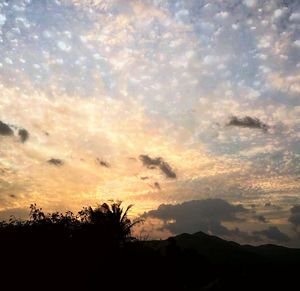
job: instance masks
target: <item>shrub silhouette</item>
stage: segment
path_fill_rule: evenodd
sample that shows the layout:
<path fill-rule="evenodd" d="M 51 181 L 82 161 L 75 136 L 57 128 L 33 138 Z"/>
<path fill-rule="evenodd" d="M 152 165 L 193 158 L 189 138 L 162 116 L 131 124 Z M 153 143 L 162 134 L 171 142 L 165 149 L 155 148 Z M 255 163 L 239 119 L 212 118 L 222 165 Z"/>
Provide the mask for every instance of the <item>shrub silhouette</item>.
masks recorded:
<path fill-rule="evenodd" d="M 50 224 L 59 225 L 57 224 L 63 225 L 67 227 L 73 225 L 78 225 L 80 221 L 78 219 L 78 215 L 74 215 L 74 213 L 70 211 L 65 212 L 65 214 L 57 212 L 49 213 L 45 214 L 42 209 L 43 208 L 38 208 L 36 204 L 31 204 L 30 207 L 29 221 L 26 221 L 25 224 L 32 224 L 30 225 L 39 224 Z"/>
<path fill-rule="evenodd" d="M 19 275 L 25 274 L 27 279 L 34 275 L 41 282 L 53 277 L 56 281 L 61 281 L 67 286 L 66 290 L 80 286 L 85 289 L 96 285 L 95 280 L 100 277 L 114 275 L 121 277 L 127 273 L 115 270 L 115 262 L 123 259 L 128 260 L 127 254 L 134 252 L 125 245 L 133 241 L 132 234 L 132 227 L 141 221 L 133 221 L 127 216 L 133 205 L 123 208 L 122 201 L 103 203 L 96 207 L 85 207 L 76 214 L 70 211 L 63 213 L 58 212 L 46 213 L 35 204 L 30 205 L 29 220 L 21 220 L 13 217 L 8 221 L 0 221 L 0 250 L 8 250 L 2 256 L 2 268 L 4 267 L 7 277 L 14 270 L 23 270 Z"/>
<path fill-rule="evenodd" d="M 123 208 L 121 201 L 113 202 L 103 203 L 94 208 L 87 206 L 76 214 L 69 211 L 62 213 L 57 212 L 46 213 L 35 204 L 31 204 L 29 219 L 24 221 L 13 217 L 8 221 L 0 221 L 0 247 L 1 253 L 0 276 L 2 285 L 9 281 L 9 290 L 24 290 L 45 287 L 55 290 L 120 290 L 125 288 L 131 290 L 255 290 L 257 283 L 263 281 L 266 290 L 270 290 L 270 280 L 266 276 L 266 269 L 275 278 L 280 278 L 285 287 L 288 281 L 295 282 L 292 271 L 299 269 L 291 265 L 291 269 L 284 265 L 280 268 L 280 263 L 275 264 L 275 260 L 268 261 L 261 252 L 256 253 L 252 248 L 235 244 L 201 233 L 190 235 L 186 234 L 163 241 L 138 241 L 132 237 L 132 227 L 141 221 L 131 221 L 128 215 L 133 205 Z M 221 258 L 220 262 L 214 261 L 215 257 Z M 292 261 L 299 266 L 300 260 Z M 275 280 L 271 286 L 278 286 Z M 285 291 L 290 289 L 280 288 Z"/>

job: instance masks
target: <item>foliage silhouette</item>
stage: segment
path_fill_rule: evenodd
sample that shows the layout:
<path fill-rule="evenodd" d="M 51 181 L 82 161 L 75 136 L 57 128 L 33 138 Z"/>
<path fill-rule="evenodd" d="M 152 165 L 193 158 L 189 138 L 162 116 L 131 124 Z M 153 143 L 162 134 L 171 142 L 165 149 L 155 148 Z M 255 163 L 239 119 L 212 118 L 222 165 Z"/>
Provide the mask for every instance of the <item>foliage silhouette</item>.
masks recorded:
<path fill-rule="evenodd" d="M 9 286 L 8 290 L 23 289 L 45 286 L 54 290 L 91 289 L 96 290 L 118 290 L 123 289 L 140 290 L 254 290 L 258 285 L 264 289 L 269 290 L 273 287 L 279 287 L 287 291 L 297 280 L 295 273 L 300 264 L 300 251 L 272 246 L 256 247 L 244 246 L 199 232 L 193 235 L 183 234 L 166 240 L 154 241 L 140 241 L 132 237 L 132 229 L 140 220 L 131 221 L 127 216 L 133 205 L 123 208 L 120 201 L 109 203 L 103 203 L 94 208 L 86 207 L 76 214 L 69 211 L 62 213 L 57 212 L 46 213 L 35 204 L 31 204 L 29 219 L 24 221 L 13 217 L 8 221 L 0 221 L 0 248 L 2 252 L 0 276 L 2 285 L 8 282 Z"/>
<path fill-rule="evenodd" d="M 95 226 L 103 232 L 107 236 L 111 239 L 120 243 L 123 243 L 127 239 L 131 237 L 131 231 L 133 226 L 137 224 L 142 222 L 142 220 L 137 220 L 133 222 L 128 218 L 128 212 L 134 205 L 129 205 L 125 210 L 121 207 L 122 201 L 114 202 L 110 204 L 104 203 L 100 205 L 94 209 L 90 207 L 85 208 L 79 212 L 80 220 L 91 225 Z"/>

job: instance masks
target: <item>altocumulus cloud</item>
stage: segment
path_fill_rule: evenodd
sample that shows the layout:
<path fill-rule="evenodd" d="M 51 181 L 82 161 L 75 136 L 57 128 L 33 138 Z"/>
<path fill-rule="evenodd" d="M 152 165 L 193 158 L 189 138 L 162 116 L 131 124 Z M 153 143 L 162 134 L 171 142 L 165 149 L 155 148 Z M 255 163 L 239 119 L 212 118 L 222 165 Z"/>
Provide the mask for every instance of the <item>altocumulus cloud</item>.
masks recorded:
<path fill-rule="evenodd" d="M 0 119 L 7 124 L 2 127 L 1 142 L 7 144 L 1 150 L 0 191 L 7 194 L 0 203 L 2 207 L 28 206 L 28 197 L 36 202 L 45 201 L 49 207 L 62 199 L 72 207 L 78 207 L 88 199 L 94 200 L 94 193 L 110 193 L 111 197 L 127 200 L 131 193 L 139 197 L 146 195 L 153 200 L 139 199 L 132 201 L 141 211 L 163 202 L 199 199 L 208 195 L 250 204 L 264 205 L 266 195 L 282 209 L 267 206 L 263 213 L 274 212 L 274 219 L 288 219 L 290 212 L 284 212 L 285 206 L 299 204 L 299 130 L 300 126 L 299 73 L 299 34 L 296 28 L 299 23 L 299 1 L 291 0 L 258 1 L 252 0 L 212 1 L 208 0 L 170 1 L 126 1 L 112 0 L 70 1 L 35 1 L 19 0 L 15 1 L 0 1 L 0 44 L 1 48 L 0 61 L 1 81 L 0 104 Z M 64 157 L 69 160 L 71 151 L 74 157 L 85 160 L 80 163 L 69 163 L 67 169 L 45 162 L 52 157 Z M 11 123 L 19 124 L 29 130 L 33 137 L 26 146 L 20 146 L 15 140 L 22 141 L 18 133 L 19 127 L 13 127 Z M 129 165 L 127 157 L 144 153 L 151 155 L 144 158 L 146 173 L 139 173 L 141 167 L 133 162 Z M 154 168 L 165 177 L 172 178 L 163 185 L 160 180 L 153 180 L 149 168 Z M 108 157 L 113 166 L 108 171 L 104 163 L 96 165 L 96 156 Z M 287 191 L 296 200 L 285 205 L 280 196 Z M 147 187 L 157 181 L 161 184 L 163 191 L 148 191 Z M 219 233 L 224 220 L 206 219 L 219 228 Z M 262 217 L 254 221 L 252 216 L 250 222 L 262 226 Z M 265 125 L 271 125 L 270 134 L 263 134 Z M 3 129 L 10 134 L 9 126 L 15 134 L 10 136 L 3 136 Z M 137 178 L 149 176 L 149 184 Z M 18 202 L 10 197 L 11 192 L 19 198 Z M 292 214 L 293 224 L 298 216 Z M 271 214 L 265 217 L 272 222 Z M 236 117 L 229 121 L 230 114 Z"/>

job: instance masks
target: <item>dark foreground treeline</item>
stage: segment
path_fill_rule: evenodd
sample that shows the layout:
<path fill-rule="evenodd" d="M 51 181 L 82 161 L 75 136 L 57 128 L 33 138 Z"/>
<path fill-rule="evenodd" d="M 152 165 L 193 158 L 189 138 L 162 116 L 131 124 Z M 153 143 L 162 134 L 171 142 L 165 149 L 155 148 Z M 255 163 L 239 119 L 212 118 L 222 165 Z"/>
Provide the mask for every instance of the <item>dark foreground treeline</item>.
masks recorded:
<path fill-rule="evenodd" d="M 131 237 L 132 226 L 138 221 L 133 222 L 128 219 L 127 213 L 130 208 L 122 209 L 121 203 L 113 203 L 109 205 L 104 203 L 96 209 L 85 208 L 76 215 L 70 212 L 64 214 L 58 213 L 46 214 L 34 205 L 31 206 L 30 218 L 27 222 L 14 219 L 0 224 L 0 240 L 1 262 L 0 282 L 1 286 L 9 286 L 2 290 L 50 290 L 157 290 L 271 290 L 276 287 L 285 290 L 293 290 L 293 284 L 298 284 L 298 275 L 300 263 L 300 251 L 272 246 L 258 248 L 247 246 L 243 246 L 201 233 L 193 235 L 182 235 L 163 241 L 139 241 Z"/>

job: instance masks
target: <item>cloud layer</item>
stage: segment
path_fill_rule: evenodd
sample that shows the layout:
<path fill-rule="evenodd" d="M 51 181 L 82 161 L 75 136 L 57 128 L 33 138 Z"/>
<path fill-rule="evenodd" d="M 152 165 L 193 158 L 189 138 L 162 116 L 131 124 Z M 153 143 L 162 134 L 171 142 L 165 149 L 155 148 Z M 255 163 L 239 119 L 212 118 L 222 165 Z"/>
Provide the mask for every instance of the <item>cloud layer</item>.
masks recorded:
<path fill-rule="evenodd" d="M 165 231 L 169 235 L 176 235 L 182 233 L 194 233 L 201 231 L 214 235 L 235 241 L 260 244 L 267 241 L 280 244 L 288 243 L 290 240 L 289 236 L 278 229 L 278 227 L 271 225 L 267 228 L 263 228 L 260 230 L 250 231 L 246 229 L 240 229 L 237 225 L 244 227 L 243 223 L 251 218 L 251 211 L 240 204 L 236 205 L 231 204 L 222 199 L 204 199 L 202 200 L 195 200 L 184 202 L 180 204 L 161 204 L 157 209 L 144 213 L 143 217 L 147 220 L 158 219 L 162 222 L 157 224 L 161 231 Z M 158 231 L 153 227 L 152 234 Z M 261 224 L 267 221 L 260 219 Z M 260 214 L 258 217 L 262 217 Z"/>
<path fill-rule="evenodd" d="M 241 205 L 232 205 L 221 199 L 209 199 L 205 200 L 194 200 L 175 205 L 163 204 L 159 206 L 157 210 L 152 210 L 144 214 L 144 217 L 157 218 L 162 219 L 165 223 L 165 228 L 177 234 L 185 232 L 192 233 L 196 232 L 200 230 L 217 235 L 225 235 L 230 232 L 226 227 L 222 225 L 222 221 L 237 221 L 241 219 L 236 215 L 246 212 L 246 209 Z"/>

